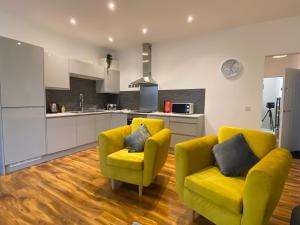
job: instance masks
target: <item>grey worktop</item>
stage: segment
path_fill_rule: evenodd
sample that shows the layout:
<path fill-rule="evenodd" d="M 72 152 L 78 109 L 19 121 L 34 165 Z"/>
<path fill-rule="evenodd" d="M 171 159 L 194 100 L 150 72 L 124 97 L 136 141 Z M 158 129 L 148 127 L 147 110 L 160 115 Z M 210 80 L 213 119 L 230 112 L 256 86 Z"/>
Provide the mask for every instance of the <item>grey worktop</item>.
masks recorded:
<path fill-rule="evenodd" d="M 157 116 L 177 117 L 192 118 L 198 118 L 202 116 L 204 116 L 204 114 L 185 114 L 167 113 L 161 112 L 143 113 L 134 111 L 126 110 L 103 110 L 105 111 L 85 112 L 81 113 L 75 112 L 55 113 L 48 113 L 46 114 L 46 118 L 51 118 L 68 117 L 79 116 L 90 115 L 105 114 L 109 113 L 126 114 L 146 115 Z"/>

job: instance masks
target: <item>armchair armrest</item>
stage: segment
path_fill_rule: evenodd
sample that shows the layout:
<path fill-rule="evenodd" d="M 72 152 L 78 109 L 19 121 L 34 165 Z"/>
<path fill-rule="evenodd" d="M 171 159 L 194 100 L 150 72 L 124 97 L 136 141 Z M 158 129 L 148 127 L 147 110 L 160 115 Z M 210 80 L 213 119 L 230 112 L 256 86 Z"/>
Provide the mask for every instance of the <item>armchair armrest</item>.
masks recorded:
<path fill-rule="evenodd" d="M 211 135 L 205 137 L 197 138 L 192 140 L 177 144 L 175 147 L 176 169 L 176 189 L 181 199 L 183 198 L 183 190 L 185 177 L 200 170 L 213 164 L 214 162 L 214 158 L 211 150 L 212 150 L 213 146 L 217 144 L 218 140 L 217 136 Z"/>
<path fill-rule="evenodd" d="M 164 128 L 149 138 L 148 139 L 145 144 L 144 151 L 144 164 L 143 181 L 143 185 L 146 186 L 150 185 L 157 174 L 163 166 L 167 158 L 168 153 L 171 139 L 171 132 L 168 128 Z"/>
<path fill-rule="evenodd" d="M 124 140 L 126 136 L 130 135 L 131 131 L 131 127 L 128 125 L 106 131 L 99 134 L 98 137 L 99 150 L 100 158 L 100 165 L 101 169 L 105 176 L 106 157 L 110 154 L 116 151 L 120 150 L 124 148 Z"/>
<path fill-rule="evenodd" d="M 289 170 L 291 166 L 291 160 L 292 158 L 290 153 L 287 149 L 277 148 L 272 150 L 253 167 L 249 172 L 246 178 L 243 200 L 243 208 L 242 225 L 262 225 L 267 223 L 280 198 L 285 181 L 288 175 Z"/>

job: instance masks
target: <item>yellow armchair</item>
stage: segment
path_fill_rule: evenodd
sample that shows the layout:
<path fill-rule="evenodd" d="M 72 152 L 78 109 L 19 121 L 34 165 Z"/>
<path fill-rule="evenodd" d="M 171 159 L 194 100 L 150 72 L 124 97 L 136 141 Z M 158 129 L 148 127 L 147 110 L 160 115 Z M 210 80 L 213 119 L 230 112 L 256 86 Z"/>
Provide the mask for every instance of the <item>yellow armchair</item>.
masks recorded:
<path fill-rule="evenodd" d="M 143 187 L 149 186 L 153 181 L 167 159 L 171 136 L 171 130 L 164 128 L 164 121 L 157 119 L 135 118 L 130 126 L 129 125 L 103 132 L 98 136 L 100 160 L 100 167 L 103 174 L 111 179 L 113 190 L 115 186 L 115 180 L 123 181 L 124 182 L 134 184 L 139 186 L 139 194 L 141 197 Z M 132 133 L 142 125 L 140 124 L 145 124 L 152 136 L 148 138 L 144 146 L 144 152 L 132 153 L 128 153 L 128 151 L 125 147 L 124 138 Z"/>
<path fill-rule="evenodd" d="M 186 142 L 180 143 L 175 146 L 176 167 L 176 188 L 180 199 L 188 206 L 217 225 L 266 225 L 280 198 L 284 184 L 288 174 L 291 164 L 291 155 L 288 150 L 280 148 L 275 148 L 276 142 L 275 136 L 269 133 L 238 128 L 228 127 L 220 128 L 218 137 L 213 135 L 195 139 Z M 238 133 L 242 133 L 253 151 L 261 160 L 243 177 L 227 177 L 222 174 L 216 164 L 211 150 L 213 146 L 230 138 Z"/>

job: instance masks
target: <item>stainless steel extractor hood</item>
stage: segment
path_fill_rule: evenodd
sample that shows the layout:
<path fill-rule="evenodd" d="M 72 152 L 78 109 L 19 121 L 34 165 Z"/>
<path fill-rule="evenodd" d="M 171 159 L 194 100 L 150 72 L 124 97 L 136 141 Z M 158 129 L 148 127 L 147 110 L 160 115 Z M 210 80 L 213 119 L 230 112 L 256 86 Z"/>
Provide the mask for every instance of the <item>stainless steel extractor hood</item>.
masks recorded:
<path fill-rule="evenodd" d="M 130 83 L 129 86 L 131 88 L 143 86 L 157 86 L 157 82 L 152 78 L 151 69 L 152 60 L 151 57 L 151 44 L 147 43 L 144 43 L 142 46 L 142 50 L 143 68 L 143 76 L 139 79 L 135 81 Z"/>

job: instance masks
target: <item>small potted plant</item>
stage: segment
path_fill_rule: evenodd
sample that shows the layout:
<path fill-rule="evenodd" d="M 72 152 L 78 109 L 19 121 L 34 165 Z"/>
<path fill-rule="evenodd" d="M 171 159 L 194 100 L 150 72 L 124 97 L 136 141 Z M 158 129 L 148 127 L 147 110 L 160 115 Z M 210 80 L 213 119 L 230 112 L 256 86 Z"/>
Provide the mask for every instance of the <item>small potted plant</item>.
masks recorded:
<path fill-rule="evenodd" d="M 111 54 L 107 54 L 106 57 L 107 71 L 108 73 L 110 68 L 111 67 L 112 59 L 112 55 Z"/>

